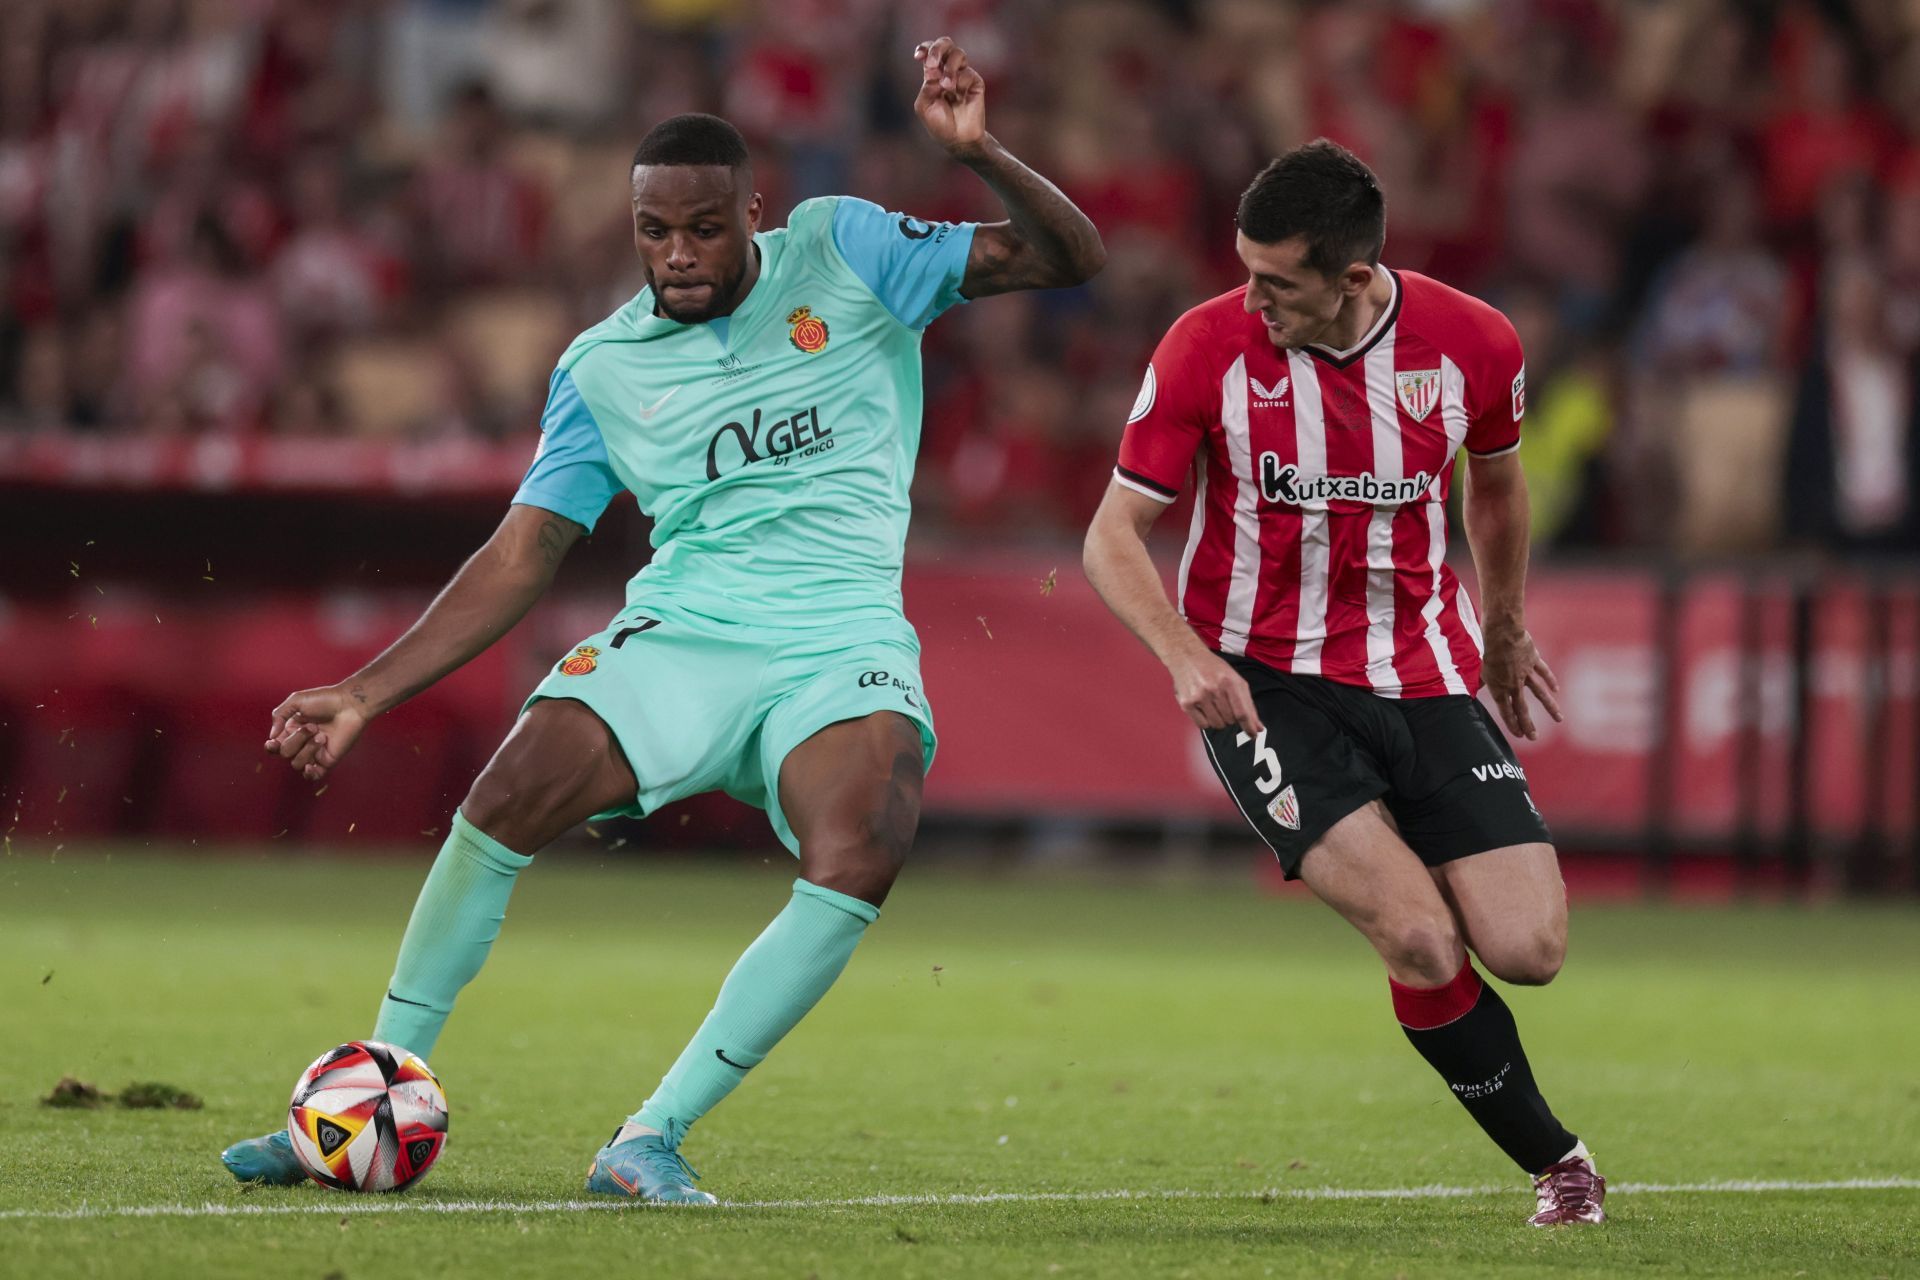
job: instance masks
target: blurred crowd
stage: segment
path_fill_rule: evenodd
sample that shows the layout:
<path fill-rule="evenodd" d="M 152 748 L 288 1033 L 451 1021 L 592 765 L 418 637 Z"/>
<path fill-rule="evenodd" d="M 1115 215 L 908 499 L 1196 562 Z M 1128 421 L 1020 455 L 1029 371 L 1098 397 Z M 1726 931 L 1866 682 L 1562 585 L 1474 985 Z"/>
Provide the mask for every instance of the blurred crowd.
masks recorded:
<path fill-rule="evenodd" d="M 1230 221 L 1236 195 L 1266 157 L 1320 134 L 1350 145 L 1377 169 L 1389 198 L 1388 261 L 1484 295 L 1512 316 L 1528 349 L 1531 395 L 1524 451 L 1543 545 L 1737 550 L 1791 545 L 1909 550 L 1920 540 L 1920 6 L 1893 0 L 1737 4 L 1729 0 L 1425 0 L 1421 2 L 826 0 L 6 0 L 0 27 L 0 430 L 430 437 L 456 433 L 532 445 L 547 375 L 565 340 L 638 290 L 624 187 L 630 149 L 651 122 L 682 109 L 724 113 L 747 133 L 773 222 L 801 198 L 844 190 L 929 218 L 997 217 L 987 190 L 937 151 L 912 117 L 915 40 L 952 33 L 987 78 L 990 129 L 1075 198 L 1104 231 L 1110 265 L 1089 287 L 961 308 L 929 331 L 926 442 L 917 490 L 922 528 L 1064 533 L 1080 527 L 1102 489 L 1147 354 L 1175 315 L 1240 280 Z"/>

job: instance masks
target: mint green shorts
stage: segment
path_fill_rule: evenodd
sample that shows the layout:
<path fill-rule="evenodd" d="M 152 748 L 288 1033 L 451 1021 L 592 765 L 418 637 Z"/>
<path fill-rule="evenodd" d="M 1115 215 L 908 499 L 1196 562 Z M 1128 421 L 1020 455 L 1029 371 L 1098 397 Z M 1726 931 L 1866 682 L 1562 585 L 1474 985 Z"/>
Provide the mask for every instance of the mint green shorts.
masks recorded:
<path fill-rule="evenodd" d="M 780 841 L 797 855 L 799 844 L 779 803 L 779 771 L 789 751 L 826 726 L 888 709 L 908 717 L 919 729 L 925 766 L 931 768 L 937 738 L 921 686 L 918 639 L 904 619 L 826 627 L 777 629 L 720 622 L 676 606 L 656 603 L 626 608 L 603 630 L 561 658 L 528 698 L 526 707 L 546 698 L 572 698 L 591 708 L 611 729 L 638 780 L 635 801 L 595 816 L 645 816 L 672 801 L 716 790 L 765 810 Z"/>

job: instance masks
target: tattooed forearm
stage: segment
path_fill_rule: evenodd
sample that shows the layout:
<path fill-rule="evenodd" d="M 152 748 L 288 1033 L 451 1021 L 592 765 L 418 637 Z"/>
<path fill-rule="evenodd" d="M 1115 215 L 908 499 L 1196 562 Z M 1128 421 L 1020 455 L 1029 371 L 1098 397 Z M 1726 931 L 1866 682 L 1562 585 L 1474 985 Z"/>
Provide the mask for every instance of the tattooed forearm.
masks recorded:
<path fill-rule="evenodd" d="M 970 298 L 1023 289 L 1069 286 L 1087 281 L 1105 265 L 1105 251 L 1097 228 L 1055 185 L 1017 159 L 989 135 L 978 150 L 960 158 L 995 191 L 1008 212 L 1009 222 L 981 225 L 976 231 L 961 292 Z"/>

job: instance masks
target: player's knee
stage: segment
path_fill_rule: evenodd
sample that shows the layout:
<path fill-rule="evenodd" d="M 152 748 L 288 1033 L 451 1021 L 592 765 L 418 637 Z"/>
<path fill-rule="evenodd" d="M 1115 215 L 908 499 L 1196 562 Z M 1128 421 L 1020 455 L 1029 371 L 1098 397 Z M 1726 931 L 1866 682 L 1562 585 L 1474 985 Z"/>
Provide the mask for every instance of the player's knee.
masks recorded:
<path fill-rule="evenodd" d="M 881 906 L 905 863 L 917 825 L 918 788 L 889 796 L 880 806 L 857 821 L 823 824 L 802 841 L 802 876 L 814 884 Z"/>
<path fill-rule="evenodd" d="M 882 904 L 904 865 L 907 845 L 879 837 L 873 832 L 856 830 L 842 834 L 824 833 L 803 845 L 801 874 L 808 882 L 878 906 Z"/>
<path fill-rule="evenodd" d="M 830 795 L 808 798 L 803 820 L 794 822 L 801 842 L 801 875 L 810 882 L 880 906 L 904 864 L 918 828 L 924 769 L 918 730 L 905 718 L 889 713 L 863 723 L 858 730 L 849 730 L 845 754 L 835 762 L 844 777 Z M 797 797 L 788 803 L 790 815 L 802 801 Z"/>
<path fill-rule="evenodd" d="M 1565 959 L 1566 939 L 1564 931 L 1550 927 L 1544 927 L 1508 945 L 1493 949 L 1491 955 L 1483 953 L 1480 958 L 1486 968 L 1502 981 L 1518 985 L 1544 985 L 1550 983 L 1560 970 Z"/>
<path fill-rule="evenodd" d="M 512 848 L 503 834 L 511 817 L 514 791 L 503 770 L 496 769 L 491 762 L 474 781 L 459 806 L 460 813 L 475 827 Z"/>
<path fill-rule="evenodd" d="M 459 808 L 468 821 L 493 838 L 519 852 L 531 853 L 601 806 L 597 792 L 598 772 L 591 763 L 610 748 L 610 735 L 595 715 L 579 703 L 541 702 L 515 728 L 475 780 Z"/>
<path fill-rule="evenodd" d="M 1450 981 L 1459 971 L 1464 953 L 1457 930 L 1450 918 L 1444 914 L 1437 916 L 1412 916 L 1396 921 L 1382 933 L 1378 941 L 1389 968 L 1397 974 L 1416 979 L 1420 985 L 1438 986 Z"/>

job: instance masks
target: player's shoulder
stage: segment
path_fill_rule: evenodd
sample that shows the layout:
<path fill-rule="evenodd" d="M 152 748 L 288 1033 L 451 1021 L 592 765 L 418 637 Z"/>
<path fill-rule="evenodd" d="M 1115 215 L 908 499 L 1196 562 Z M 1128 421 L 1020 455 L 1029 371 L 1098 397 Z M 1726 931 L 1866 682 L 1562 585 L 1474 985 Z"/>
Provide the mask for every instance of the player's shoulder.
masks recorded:
<path fill-rule="evenodd" d="M 807 257 L 844 257 L 850 234 L 872 236 L 872 227 L 887 217 L 887 212 L 875 203 L 852 196 L 815 196 L 794 205 L 785 225 L 760 233 L 760 238 L 779 244 L 783 239 L 788 248 L 799 249 Z"/>
<path fill-rule="evenodd" d="M 564 350 L 556 364 L 556 374 L 573 372 L 584 362 L 595 359 L 606 359 L 606 353 L 619 350 L 621 345 L 638 340 L 637 318 L 652 313 L 652 290 L 643 287 L 636 295 L 599 322 L 576 335 Z"/>
<path fill-rule="evenodd" d="M 848 268 L 878 239 L 879 230 L 889 215 L 876 204 L 846 195 L 829 195 L 805 199 L 791 210 L 785 226 L 758 234 L 764 248 L 780 251 L 789 268 L 802 263 Z"/>
<path fill-rule="evenodd" d="M 788 231 L 808 230 L 824 224 L 830 226 L 843 203 L 855 198 L 839 195 L 826 195 L 807 199 L 794 206 L 788 217 L 787 226 Z"/>
<path fill-rule="evenodd" d="M 1518 346 L 1518 336 L 1510 320 L 1497 308 L 1480 298 L 1420 273 L 1409 271 L 1395 271 L 1403 292 L 1401 326 L 1431 341 L 1456 360 L 1473 360 L 1497 355 Z"/>
<path fill-rule="evenodd" d="M 844 194 L 812 198 L 796 208 L 788 224 L 831 240 L 841 254 L 863 259 L 874 252 L 883 253 L 905 247 L 939 248 L 966 224 L 942 221 L 932 222 L 892 210 L 862 197 Z"/>
<path fill-rule="evenodd" d="M 1191 307 L 1169 326 L 1161 349 L 1204 364 L 1229 363 L 1247 349 L 1253 321 L 1244 307 L 1246 285 L 1241 286 Z"/>

